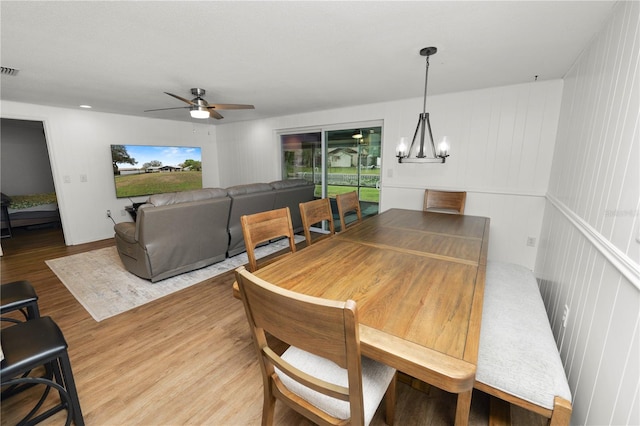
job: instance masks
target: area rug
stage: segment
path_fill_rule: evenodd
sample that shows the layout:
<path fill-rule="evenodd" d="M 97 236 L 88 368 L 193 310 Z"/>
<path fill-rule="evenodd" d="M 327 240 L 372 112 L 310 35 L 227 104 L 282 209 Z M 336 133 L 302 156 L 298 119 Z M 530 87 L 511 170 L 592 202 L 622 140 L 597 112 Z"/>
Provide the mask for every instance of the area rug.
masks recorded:
<path fill-rule="evenodd" d="M 125 269 L 114 246 L 45 261 L 48 266 L 97 322 L 127 311 L 233 269 L 248 262 L 246 252 L 209 266 L 154 283 L 131 274 Z M 285 248 L 288 244 L 286 240 L 281 240 L 256 249 L 256 257 L 260 258 Z M 304 237 L 296 236 L 296 242 L 304 241 Z"/>

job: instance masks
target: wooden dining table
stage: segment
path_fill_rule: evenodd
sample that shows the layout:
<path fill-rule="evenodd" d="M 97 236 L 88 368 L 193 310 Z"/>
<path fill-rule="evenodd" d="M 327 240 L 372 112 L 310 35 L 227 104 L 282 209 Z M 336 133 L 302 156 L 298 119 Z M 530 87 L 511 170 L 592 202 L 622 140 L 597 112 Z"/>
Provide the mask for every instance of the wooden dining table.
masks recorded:
<path fill-rule="evenodd" d="M 392 209 L 366 219 L 358 225 L 294 253 L 257 271 L 256 275 L 274 284 L 300 293 L 337 300 L 353 299 L 357 304 L 362 355 L 382 362 L 429 384 L 457 395 L 455 425 L 467 425 L 468 421 L 478 353 L 490 220 L 484 217 Z"/>

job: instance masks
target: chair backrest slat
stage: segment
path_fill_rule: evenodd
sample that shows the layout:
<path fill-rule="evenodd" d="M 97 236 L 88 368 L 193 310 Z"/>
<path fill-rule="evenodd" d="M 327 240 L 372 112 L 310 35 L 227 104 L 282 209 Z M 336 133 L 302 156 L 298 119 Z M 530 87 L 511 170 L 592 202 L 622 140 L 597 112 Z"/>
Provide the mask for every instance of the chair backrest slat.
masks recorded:
<path fill-rule="evenodd" d="M 252 272 L 258 269 L 257 260 L 255 256 L 255 248 L 259 245 L 279 238 L 286 237 L 289 242 L 289 247 L 292 253 L 296 251 L 295 240 L 289 208 L 285 208 L 267 211 L 249 215 L 243 215 L 241 218 L 242 229 L 249 262 L 249 268 Z M 275 259 L 271 257 L 271 262 Z"/>
<path fill-rule="evenodd" d="M 466 192 L 462 191 L 442 191 L 426 189 L 425 191 L 423 209 L 425 211 L 430 211 L 459 214 L 464 214 L 466 199 Z"/>
<path fill-rule="evenodd" d="M 362 214 L 357 192 L 355 191 L 336 195 L 336 199 L 341 225 L 341 231 L 345 231 L 348 227 L 356 225 L 362 221 Z M 346 215 L 351 212 L 355 212 L 357 216 L 357 220 L 352 222 L 347 225 L 346 220 Z"/>
<path fill-rule="evenodd" d="M 331 210 L 330 200 L 327 198 L 323 198 L 299 204 L 305 237 L 308 246 L 315 242 L 335 234 L 335 230 L 332 211 Z M 312 241 L 312 236 L 310 228 L 314 225 L 325 220 L 328 222 L 329 228 L 329 233 L 318 236 Z"/>

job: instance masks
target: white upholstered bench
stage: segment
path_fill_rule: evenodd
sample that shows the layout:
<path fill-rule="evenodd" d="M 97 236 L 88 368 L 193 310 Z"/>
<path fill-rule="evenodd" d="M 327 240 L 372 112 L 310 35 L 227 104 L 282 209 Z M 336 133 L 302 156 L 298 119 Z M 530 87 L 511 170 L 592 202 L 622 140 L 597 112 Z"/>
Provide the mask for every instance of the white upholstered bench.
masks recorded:
<path fill-rule="evenodd" d="M 549 418 L 549 425 L 568 425 L 572 411 L 570 390 L 535 277 L 531 271 L 522 266 L 498 262 L 487 262 L 484 301 L 475 388 L 499 399 L 535 412 Z M 503 409 L 501 413 L 494 413 L 504 421 L 509 411 Z M 494 419 L 498 424 L 501 419 Z"/>

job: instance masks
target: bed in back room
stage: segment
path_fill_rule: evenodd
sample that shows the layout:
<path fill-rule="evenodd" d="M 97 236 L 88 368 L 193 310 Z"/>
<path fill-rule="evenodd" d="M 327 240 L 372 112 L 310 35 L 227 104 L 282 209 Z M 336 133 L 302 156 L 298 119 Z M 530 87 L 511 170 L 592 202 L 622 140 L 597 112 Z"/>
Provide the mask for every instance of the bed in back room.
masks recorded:
<path fill-rule="evenodd" d="M 24 195 L 7 195 L 3 194 L 3 205 L 7 204 L 7 197 L 9 200 L 7 210 L 9 220 L 11 228 L 33 226 L 47 224 L 60 224 L 60 218 L 55 191 L 50 193 Z M 8 224 L 2 223 L 3 229 Z M 5 219 L 3 216 L 3 223 Z"/>

